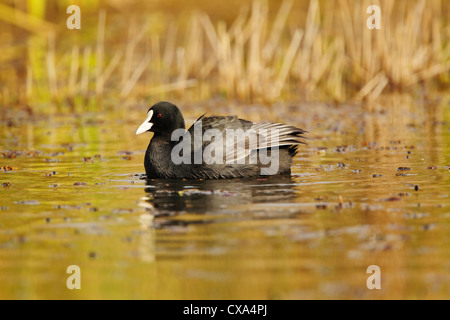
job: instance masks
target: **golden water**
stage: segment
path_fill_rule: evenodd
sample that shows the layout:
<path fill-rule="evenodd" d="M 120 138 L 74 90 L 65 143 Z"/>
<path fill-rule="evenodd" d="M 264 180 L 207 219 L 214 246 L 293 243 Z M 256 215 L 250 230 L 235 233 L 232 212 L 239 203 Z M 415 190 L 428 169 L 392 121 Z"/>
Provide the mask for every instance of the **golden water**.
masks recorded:
<path fill-rule="evenodd" d="M 143 157 L 150 135 L 135 136 L 134 132 L 146 110 L 119 116 L 108 112 L 22 120 L 18 118 L 2 124 L 0 131 L 0 208 L 0 299 L 7 299 L 109 299 L 255 299 L 360 298 L 364 299 L 409 298 L 450 298 L 450 170 L 450 129 L 448 105 L 404 104 L 394 101 L 380 112 L 375 106 L 371 111 L 361 112 L 357 108 L 291 104 L 269 110 L 259 107 L 236 106 L 227 111 L 254 120 L 264 117 L 297 125 L 309 131 L 310 140 L 295 159 L 292 177 L 221 181 L 145 181 L 138 178 L 144 172 Z M 81 271 L 81 289 L 68 290 L 66 268 L 77 264 Z M 369 265 L 380 266 L 381 289 L 369 290 L 366 285 Z M 205 110 L 191 108 L 188 113 L 188 124 Z"/>

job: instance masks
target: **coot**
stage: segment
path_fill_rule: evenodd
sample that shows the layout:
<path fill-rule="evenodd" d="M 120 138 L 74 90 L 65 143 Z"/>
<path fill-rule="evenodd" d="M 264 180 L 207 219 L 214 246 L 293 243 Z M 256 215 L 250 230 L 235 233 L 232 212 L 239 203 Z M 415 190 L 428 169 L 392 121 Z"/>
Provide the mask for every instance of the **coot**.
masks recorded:
<path fill-rule="evenodd" d="M 144 163 L 147 178 L 196 179 L 213 179 L 242 178 L 268 175 L 289 174 L 293 158 L 297 152 L 298 145 L 304 143 L 301 139 L 306 131 L 297 127 L 278 123 L 255 123 L 241 119 L 236 116 L 200 116 L 187 131 L 183 117 L 177 106 L 168 102 L 158 102 L 148 110 L 146 119 L 137 130 L 136 135 L 149 131 L 154 133 L 146 151 Z"/>

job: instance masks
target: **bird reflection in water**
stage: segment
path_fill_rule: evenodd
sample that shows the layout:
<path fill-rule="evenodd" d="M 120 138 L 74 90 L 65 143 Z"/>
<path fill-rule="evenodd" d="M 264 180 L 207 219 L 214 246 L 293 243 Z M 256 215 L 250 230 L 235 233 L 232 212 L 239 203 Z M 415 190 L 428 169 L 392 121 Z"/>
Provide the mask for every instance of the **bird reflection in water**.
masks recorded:
<path fill-rule="evenodd" d="M 147 195 L 142 206 L 149 208 L 154 217 L 154 227 L 177 226 L 186 226 L 190 224 L 201 224 L 227 220 L 245 219 L 254 218 L 256 213 L 259 218 L 270 218 L 278 214 L 282 216 L 286 214 L 282 203 L 291 202 L 296 198 L 295 182 L 291 176 L 266 176 L 268 177 L 237 179 L 215 180 L 169 180 L 151 179 L 147 180 L 145 191 Z M 193 215 L 188 219 L 182 219 L 188 214 Z"/>

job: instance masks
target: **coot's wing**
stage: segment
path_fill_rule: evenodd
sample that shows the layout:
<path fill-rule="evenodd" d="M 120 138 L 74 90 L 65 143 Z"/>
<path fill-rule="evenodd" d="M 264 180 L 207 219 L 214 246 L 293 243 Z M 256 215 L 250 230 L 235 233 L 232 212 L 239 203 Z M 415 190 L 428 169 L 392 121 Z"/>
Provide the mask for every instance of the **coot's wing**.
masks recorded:
<path fill-rule="evenodd" d="M 260 138 L 258 145 L 255 149 L 259 149 L 271 147 L 277 147 L 289 145 L 305 144 L 301 139 L 305 139 L 303 135 L 306 131 L 297 127 L 280 123 L 262 123 L 258 124 L 254 124 L 251 128 L 257 132 Z"/>
<path fill-rule="evenodd" d="M 190 135 L 191 139 L 191 149 L 192 151 L 193 163 L 198 163 L 199 160 L 207 164 L 213 164 L 211 163 L 222 164 L 226 162 L 227 150 L 234 150 L 234 145 L 241 140 L 239 139 L 234 139 L 235 141 L 231 141 L 233 132 L 246 132 L 254 124 L 251 122 L 246 120 L 240 119 L 236 116 L 214 116 L 206 117 L 203 115 L 193 123 L 186 133 Z M 238 157 L 244 157 L 250 153 L 248 146 L 239 150 Z"/>
<path fill-rule="evenodd" d="M 263 149 L 297 145 L 305 143 L 300 139 L 305 138 L 302 136 L 306 131 L 296 127 L 279 123 L 255 123 L 243 133 L 238 131 L 237 129 L 235 137 L 226 137 L 225 156 L 226 163 L 239 163 L 253 152 Z"/>
<path fill-rule="evenodd" d="M 306 131 L 293 126 L 277 123 L 262 123 L 258 124 L 232 116 L 217 116 L 205 117 L 204 115 L 197 119 L 185 134 L 191 135 L 191 146 L 193 163 L 199 163 L 201 161 L 207 164 L 218 163 L 226 164 L 239 163 L 253 152 L 262 149 L 285 146 L 302 144 L 301 138 Z"/>

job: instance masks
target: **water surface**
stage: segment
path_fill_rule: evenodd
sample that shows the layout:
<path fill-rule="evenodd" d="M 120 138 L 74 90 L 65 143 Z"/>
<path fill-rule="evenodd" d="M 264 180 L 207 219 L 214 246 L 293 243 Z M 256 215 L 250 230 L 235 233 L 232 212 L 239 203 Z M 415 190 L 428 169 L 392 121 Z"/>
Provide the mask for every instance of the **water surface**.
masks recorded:
<path fill-rule="evenodd" d="M 144 154 L 150 135 L 135 136 L 134 132 L 145 116 L 146 108 L 125 114 L 84 112 L 82 116 L 16 117 L 3 122 L 0 132 L 0 278 L 2 299 L 91 299 L 95 298 L 128 299 L 209 299 L 400 298 L 450 298 L 450 170 L 450 130 L 448 104 L 407 103 L 394 101 L 389 105 L 363 112 L 353 106 L 341 106 L 289 104 L 269 110 L 262 106 L 241 106 L 217 108 L 215 114 L 235 113 L 252 120 L 275 120 L 297 125 L 309 131 L 309 140 L 295 159 L 291 177 L 206 181 L 142 180 Z M 81 270 L 81 290 L 69 290 L 66 286 L 68 265 L 78 265 Z M 378 265 L 381 271 L 381 290 L 369 290 L 366 285 L 369 265 Z M 186 112 L 188 124 L 205 111 L 190 107 Z"/>

